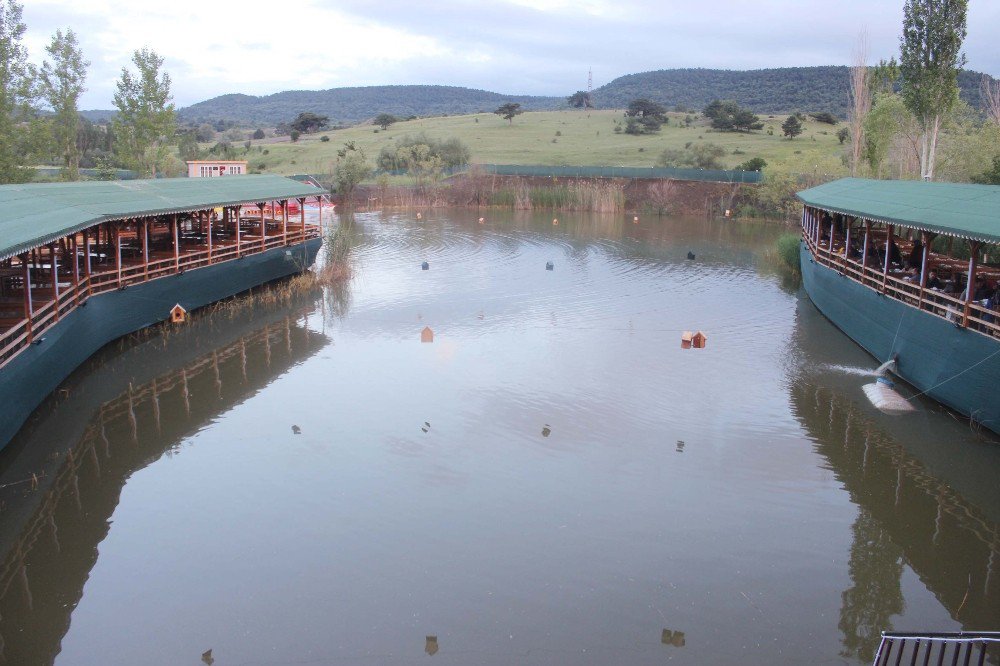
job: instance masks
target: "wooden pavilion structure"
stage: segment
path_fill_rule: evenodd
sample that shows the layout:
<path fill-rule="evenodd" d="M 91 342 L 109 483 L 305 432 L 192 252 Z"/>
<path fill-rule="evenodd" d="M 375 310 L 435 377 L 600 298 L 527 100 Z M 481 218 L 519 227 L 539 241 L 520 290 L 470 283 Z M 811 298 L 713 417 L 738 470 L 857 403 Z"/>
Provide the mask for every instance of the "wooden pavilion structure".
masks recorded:
<path fill-rule="evenodd" d="M 0 370 L 45 331 L 95 295 L 208 266 L 236 260 L 282 246 L 293 246 L 321 235 L 322 205 L 316 221 L 306 221 L 306 201 L 321 203 L 325 190 L 281 176 L 254 175 L 235 178 L 207 179 L 192 178 L 13 185 L 0 186 Z M 289 216 L 293 205 L 298 217 Z"/>
<path fill-rule="evenodd" d="M 879 293 L 948 320 L 961 327 L 1000 338 L 996 294 L 1000 285 L 1000 186 L 905 181 L 880 181 L 846 178 L 800 192 L 797 197 L 804 203 L 802 218 L 803 239 L 813 260 Z"/>

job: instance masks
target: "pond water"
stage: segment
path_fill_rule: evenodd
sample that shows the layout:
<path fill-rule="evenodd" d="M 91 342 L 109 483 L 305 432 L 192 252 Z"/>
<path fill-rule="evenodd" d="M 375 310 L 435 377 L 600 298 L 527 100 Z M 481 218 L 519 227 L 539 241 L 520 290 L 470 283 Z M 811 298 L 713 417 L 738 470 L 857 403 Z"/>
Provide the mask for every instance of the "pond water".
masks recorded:
<path fill-rule="evenodd" d="M 881 630 L 997 629 L 1000 618 L 999 442 L 932 403 L 919 401 L 916 413 L 890 418 L 871 408 L 861 391 L 878 363 L 835 329 L 768 257 L 781 227 L 716 221 L 572 215 L 490 213 L 430 211 L 416 214 L 358 214 L 354 219 L 356 275 L 348 285 L 301 293 L 281 302 L 202 315 L 181 330 L 156 331 L 111 345 L 72 376 L 0 456 L 0 637 L 6 662 L 20 664 L 662 664 L 870 663 Z M 682 331 L 705 332 L 705 349 L 682 349 Z"/>

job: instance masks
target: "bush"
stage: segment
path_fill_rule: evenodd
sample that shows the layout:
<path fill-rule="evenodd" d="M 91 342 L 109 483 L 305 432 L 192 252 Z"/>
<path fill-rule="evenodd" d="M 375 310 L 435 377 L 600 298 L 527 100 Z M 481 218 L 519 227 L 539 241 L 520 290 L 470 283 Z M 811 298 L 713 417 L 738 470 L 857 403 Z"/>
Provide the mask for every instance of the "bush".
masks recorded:
<path fill-rule="evenodd" d="M 792 270 L 797 271 L 800 269 L 799 258 L 799 250 L 800 238 L 798 234 L 792 233 L 787 233 L 781 235 L 777 240 L 776 245 L 778 254 L 782 261 Z"/>
<path fill-rule="evenodd" d="M 384 146 L 380 151 L 376 162 L 377 168 L 386 171 L 394 171 L 408 169 L 410 165 L 406 164 L 405 156 L 410 148 L 423 145 L 427 147 L 427 158 L 440 160 L 441 166 L 446 168 L 460 166 L 467 164 L 471 157 L 471 151 L 463 142 L 456 138 L 440 139 L 429 137 L 423 133 L 415 135 L 407 135 L 399 139 L 391 146 Z"/>
<path fill-rule="evenodd" d="M 762 171 L 767 165 L 766 161 L 760 157 L 754 157 L 741 164 L 736 167 L 736 170 L 745 171 Z"/>
<path fill-rule="evenodd" d="M 325 135 L 322 135 L 320 139 L 321 142 L 329 142 L 330 140 L 329 136 Z"/>

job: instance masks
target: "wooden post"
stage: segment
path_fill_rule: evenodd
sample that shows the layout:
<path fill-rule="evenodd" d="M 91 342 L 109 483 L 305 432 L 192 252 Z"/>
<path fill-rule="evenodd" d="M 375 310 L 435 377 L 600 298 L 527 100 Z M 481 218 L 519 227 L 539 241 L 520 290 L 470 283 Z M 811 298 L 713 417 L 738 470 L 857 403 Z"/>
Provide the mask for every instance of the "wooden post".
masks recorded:
<path fill-rule="evenodd" d="M 883 265 L 883 269 L 882 292 L 884 293 L 886 288 L 888 268 L 890 261 L 890 250 L 893 234 L 893 225 L 887 225 L 887 235 L 884 260 Z"/>
<path fill-rule="evenodd" d="M 265 248 L 266 232 L 265 215 L 264 211 L 265 205 L 264 203 L 259 203 L 258 206 L 260 213 L 260 220 L 261 242 L 261 250 L 262 252 Z"/>
<path fill-rule="evenodd" d="M 282 215 L 282 230 L 283 244 L 286 245 L 288 244 L 287 230 L 288 216 L 288 201 L 286 200 L 281 201 Z"/>
<path fill-rule="evenodd" d="M 233 207 L 233 211 L 235 214 L 235 232 L 237 252 L 237 257 L 241 257 L 241 232 L 240 225 L 241 227 L 240 216 L 240 208 L 236 207 Z"/>
<path fill-rule="evenodd" d="M 305 239 L 305 209 L 306 197 L 299 198 L 300 210 L 300 230 L 298 238 L 300 242 Z"/>
<path fill-rule="evenodd" d="M 144 265 L 143 270 L 144 279 L 148 279 L 149 250 L 148 245 L 148 218 L 143 218 L 141 226 L 142 234 L 143 235 L 142 242 L 143 261 Z"/>
<path fill-rule="evenodd" d="M 322 207 L 323 209 L 322 202 L 322 196 L 320 195 L 316 197 L 318 208 L 318 225 L 320 233 L 322 233 L 323 226 Z"/>
<path fill-rule="evenodd" d="M 845 270 L 849 259 L 850 246 L 851 226 L 853 222 L 850 218 L 845 217 L 845 238 L 844 245 L 845 243 L 844 254 L 844 262 Z"/>
<path fill-rule="evenodd" d="M 120 289 L 122 286 L 122 276 L 121 255 L 120 232 L 120 227 L 116 224 L 112 234 L 114 242 L 116 275 L 117 275 L 117 285 Z"/>
<path fill-rule="evenodd" d="M 175 271 L 179 271 L 179 228 L 178 216 L 175 212 L 172 217 L 171 225 L 172 229 Z"/>
<path fill-rule="evenodd" d="M 865 219 L 864 224 L 864 238 L 863 242 L 864 244 L 862 252 L 862 280 L 864 280 L 865 273 L 865 269 L 867 265 L 867 259 L 869 246 L 869 242 L 871 226 L 871 222 Z"/>
<path fill-rule="evenodd" d="M 74 291 L 74 303 L 78 304 L 80 300 L 79 295 L 79 263 L 78 248 L 77 235 L 73 234 L 71 242 L 72 248 L 72 256 L 73 260 L 72 269 L 72 279 Z"/>
<path fill-rule="evenodd" d="M 920 283 L 918 299 L 918 307 L 923 308 L 923 300 L 927 279 L 927 262 L 929 251 L 929 246 L 933 239 L 934 235 L 927 232 L 921 232 L 922 251 L 920 275 Z"/>
<path fill-rule="evenodd" d="M 85 276 L 88 280 L 88 292 L 89 290 L 89 279 L 91 275 L 91 261 L 90 242 L 88 229 L 83 230 L 84 252 L 85 261 L 84 266 L 84 272 Z"/>
<path fill-rule="evenodd" d="M 211 265 L 213 252 L 212 233 L 212 211 L 205 211 L 204 213 L 207 223 L 207 235 L 208 257 L 208 264 Z"/>
<path fill-rule="evenodd" d="M 33 306 L 31 295 L 31 275 L 29 259 L 29 255 L 26 253 L 19 256 L 22 262 L 24 289 L 24 306 L 25 316 L 27 323 L 28 342 L 30 343 L 33 337 L 32 330 Z"/>
<path fill-rule="evenodd" d="M 55 320 L 59 321 L 59 298 L 58 275 L 58 261 L 55 244 L 48 244 L 49 251 L 50 269 L 52 284 L 52 293 L 54 301 L 54 306 Z"/>
<path fill-rule="evenodd" d="M 978 253 L 981 243 L 977 241 L 969 241 L 970 249 L 970 256 L 966 290 L 966 296 L 964 305 L 962 326 L 968 327 L 972 299 L 973 300 L 975 273 L 977 266 Z"/>

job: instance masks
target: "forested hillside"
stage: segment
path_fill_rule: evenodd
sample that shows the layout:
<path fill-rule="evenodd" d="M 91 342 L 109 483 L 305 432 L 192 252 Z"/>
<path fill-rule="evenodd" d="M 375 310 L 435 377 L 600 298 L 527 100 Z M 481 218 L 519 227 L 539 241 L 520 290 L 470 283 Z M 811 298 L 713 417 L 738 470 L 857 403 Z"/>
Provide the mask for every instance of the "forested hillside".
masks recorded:
<path fill-rule="evenodd" d="M 178 110 L 181 122 L 197 123 L 227 120 L 246 126 L 272 126 L 280 122 L 288 122 L 304 111 L 329 116 L 331 124 L 354 124 L 384 112 L 402 118 L 490 112 L 506 102 L 520 103 L 525 110 L 547 110 L 566 108 L 566 97 L 517 96 L 461 87 L 421 85 L 340 88 L 315 91 L 287 91 L 265 96 L 226 94 Z M 758 113 L 775 113 L 828 111 L 842 117 L 846 115 L 848 99 L 848 68 L 844 66 L 823 66 L 742 71 L 710 69 L 672 69 L 625 75 L 593 91 L 595 107 L 602 109 L 624 108 L 635 98 L 649 98 L 670 108 L 680 106 L 699 111 L 714 99 L 732 99 Z M 980 107 L 980 73 L 964 71 L 958 75 L 962 98 L 975 107 Z M 81 112 L 86 118 L 98 122 L 106 120 L 113 111 L 94 110 Z"/>
<path fill-rule="evenodd" d="M 847 66 L 824 66 L 768 69 L 744 71 L 707 69 L 679 69 L 654 71 L 623 76 L 595 90 L 592 96 L 597 108 L 624 108 L 633 99 L 645 97 L 672 108 L 678 105 L 699 111 L 714 99 L 732 99 L 758 113 L 775 113 L 828 111 L 844 118 L 847 112 L 849 75 Z M 980 106 L 979 88 L 982 74 L 963 70 L 958 76 L 962 98 L 975 107 Z"/>
<path fill-rule="evenodd" d="M 412 85 L 339 88 L 317 91 L 287 91 L 259 97 L 240 94 L 223 95 L 179 110 L 179 120 L 187 122 L 208 122 L 218 120 L 232 120 L 249 125 L 273 125 L 279 122 L 288 122 L 301 112 L 308 111 L 328 116 L 332 123 L 353 123 L 368 119 L 380 113 L 388 113 L 399 117 L 462 114 L 493 110 L 505 102 L 519 102 L 525 110 L 553 109 L 565 104 L 565 98 L 506 95 L 482 90 L 448 86 Z"/>

